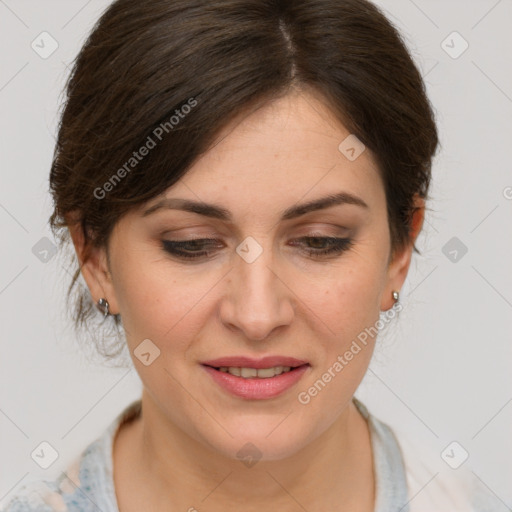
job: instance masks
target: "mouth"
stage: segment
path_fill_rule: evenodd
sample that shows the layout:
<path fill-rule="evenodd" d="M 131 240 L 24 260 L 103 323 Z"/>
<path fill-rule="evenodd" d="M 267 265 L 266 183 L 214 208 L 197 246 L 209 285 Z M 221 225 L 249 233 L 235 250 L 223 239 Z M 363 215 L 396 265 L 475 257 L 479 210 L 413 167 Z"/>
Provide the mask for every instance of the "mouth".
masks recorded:
<path fill-rule="evenodd" d="M 293 371 L 305 365 L 300 365 L 295 367 L 285 366 L 278 366 L 264 368 L 242 367 L 231 366 L 211 367 L 216 370 L 224 373 L 228 373 L 231 375 L 245 379 L 249 379 L 253 378 L 262 379 L 272 378 L 279 375 Z"/>
<path fill-rule="evenodd" d="M 232 395 L 247 399 L 266 399 L 278 396 L 296 384 L 310 367 L 308 362 L 294 358 L 275 356 L 258 360 L 241 357 L 233 357 L 203 362 L 202 366 L 217 384 L 225 391 Z"/>

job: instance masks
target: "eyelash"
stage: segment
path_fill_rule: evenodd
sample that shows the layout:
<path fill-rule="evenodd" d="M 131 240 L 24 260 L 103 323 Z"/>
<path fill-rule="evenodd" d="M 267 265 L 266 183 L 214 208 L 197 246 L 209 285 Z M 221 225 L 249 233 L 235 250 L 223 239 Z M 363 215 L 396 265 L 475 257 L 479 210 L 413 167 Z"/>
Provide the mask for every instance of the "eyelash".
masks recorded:
<path fill-rule="evenodd" d="M 352 240 L 348 238 L 325 237 L 313 236 L 298 238 L 298 240 L 313 240 L 320 241 L 331 244 L 327 249 L 305 249 L 305 252 L 312 257 L 319 257 L 340 254 L 351 248 L 353 244 Z M 199 242 L 217 242 L 217 239 L 207 238 L 181 241 L 162 240 L 163 248 L 166 252 L 183 259 L 195 259 L 200 257 L 209 255 L 208 251 L 185 252 L 181 249 L 188 247 L 190 248 L 190 244 L 195 245 Z"/>

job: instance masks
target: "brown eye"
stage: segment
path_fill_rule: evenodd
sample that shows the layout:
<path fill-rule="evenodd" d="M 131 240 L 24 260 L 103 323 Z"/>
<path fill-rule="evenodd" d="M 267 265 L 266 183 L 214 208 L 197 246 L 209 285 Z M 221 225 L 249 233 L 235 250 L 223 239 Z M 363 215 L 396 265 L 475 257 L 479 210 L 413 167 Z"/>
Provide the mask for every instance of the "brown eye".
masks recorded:
<path fill-rule="evenodd" d="M 310 256 L 317 256 L 341 254 L 343 252 L 349 249 L 353 245 L 353 241 L 348 238 L 326 237 L 303 237 L 298 240 L 308 241 L 307 247 L 304 249 Z"/>
<path fill-rule="evenodd" d="M 189 259 L 196 258 L 209 255 L 210 253 L 207 249 L 218 246 L 217 239 L 205 238 L 203 239 L 195 239 L 182 241 L 168 240 L 162 240 L 163 249 L 167 252 L 177 257 Z"/>
<path fill-rule="evenodd" d="M 215 248 L 220 248 L 222 245 L 215 239 L 205 238 L 203 239 L 195 239 L 182 241 L 170 240 L 162 240 L 162 245 L 164 250 L 174 256 L 185 259 L 191 259 L 209 256 Z M 301 245 L 306 253 L 313 257 L 317 257 L 340 254 L 350 248 L 353 244 L 352 240 L 347 238 L 325 237 L 302 237 L 297 240 L 307 242 L 307 244 L 292 244 L 295 245 Z"/>

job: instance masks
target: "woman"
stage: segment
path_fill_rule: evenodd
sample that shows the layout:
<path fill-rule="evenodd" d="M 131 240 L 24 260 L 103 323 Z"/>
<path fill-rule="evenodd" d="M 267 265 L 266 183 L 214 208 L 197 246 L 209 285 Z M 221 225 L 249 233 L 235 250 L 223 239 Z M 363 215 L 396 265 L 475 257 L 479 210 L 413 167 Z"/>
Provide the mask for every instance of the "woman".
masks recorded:
<path fill-rule="evenodd" d="M 64 244 L 71 237 L 79 263 L 70 292 L 82 274 L 89 289 L 76 300 L 75 324 L 86 324 L 98 313 L 120 330 L 144 387 L 142 397 L 120 413 L 102 437 L 90 445 L 57 482 L 46 482 L 12 501 L 7 510 L 111 511 L 170 510 L 207 511 L 305 510 L 404 511 L 477 510 L 476 497 L 461 484 L 439 479 L 418 493 L 412 486 L 415 470 L 389 427 L 370 414 L 353 396 L 369 365 L 382 315 L 395 315 L 423 219 L 438 135 L 422 79 L 397 31 L 373 4 L 359 0 L 221 0 L 215 3 L 196 0 L 117 0 L 104 12 L 78 56 L 70 78 L 49 182 L 56 206 L 50 224 Z"/>

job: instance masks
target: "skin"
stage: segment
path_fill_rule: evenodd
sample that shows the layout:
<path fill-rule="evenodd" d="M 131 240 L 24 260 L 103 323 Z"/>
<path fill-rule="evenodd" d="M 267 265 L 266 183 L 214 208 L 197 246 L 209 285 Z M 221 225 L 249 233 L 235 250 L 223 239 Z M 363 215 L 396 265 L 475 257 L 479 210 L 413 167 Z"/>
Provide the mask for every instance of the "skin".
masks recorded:
<path fill-rule="evenodd" d="M 121 426 L 114 444 L 114 479 L 120 510 L 190 510 L 226 511 L 373 510 L 375 496 L 371 446 L 367 424 L 351 400 L 367 369 L 376 339 L 372 339 L 306 406 L 297 400 L 298 393 L 308 389 L 348 349 L 358 334 L 378 321 L 380 312 L 393 307 L 392 291 L 401 289 L 409 268 L 413 244 L 423 224 L 424 202 L 417 198 L 410 245 L 392 255 L 383 182 L 371 152 L 367 149 L 354 161 L 349 161 L 337 148 L 350 132 L 335 118 L 319 94 L 297 90 L 252 113 L 241 115 L 220 132 L 216 144 L 195 163 L 186 176 L 161 196 L 213 202 L 231 211 L 234 220 L 229 223 L 194 213 L 162 209 L 144 218 L 141 209 L 135 209 L 118 221 L 107 248 L 96 250 L 86 262 L 80 258 L 85 246 L 79 229 L 69 228 L 93 299 L 108 298 L 111 312 L 121 314 L 133 362 L 143 383 L 143 417 Z M 269 400 L 247 400 L 229 395 L 215 384 L 199 362 L 227 355 L 286 355 L 309 361 L 310 367 L 298 384 L 280 396 Z M 279 220 L 284 209 L 342 190 L 364 199 L 368 208 L 344 203 L 290 220 Z M 162 248 L 161 239 L 182 240 L 212 237 L 221 241 L 209 256 L 187 261 L 171 255 Z M 351 237 L 353 245 L 339 254 L 315 257 L 306 253 L 307 248 L 323 247 L 299 238 L 313 236 Z M 144 366 L 132 353 L 148 337 L 162 351 L 150 366 Z M 249 264 L 234 250 L 249 235 L 258 242 L 264 252 Z M 249 441 L 263 454 L 257 464 L 248 469 L 235 455 Z"/>

